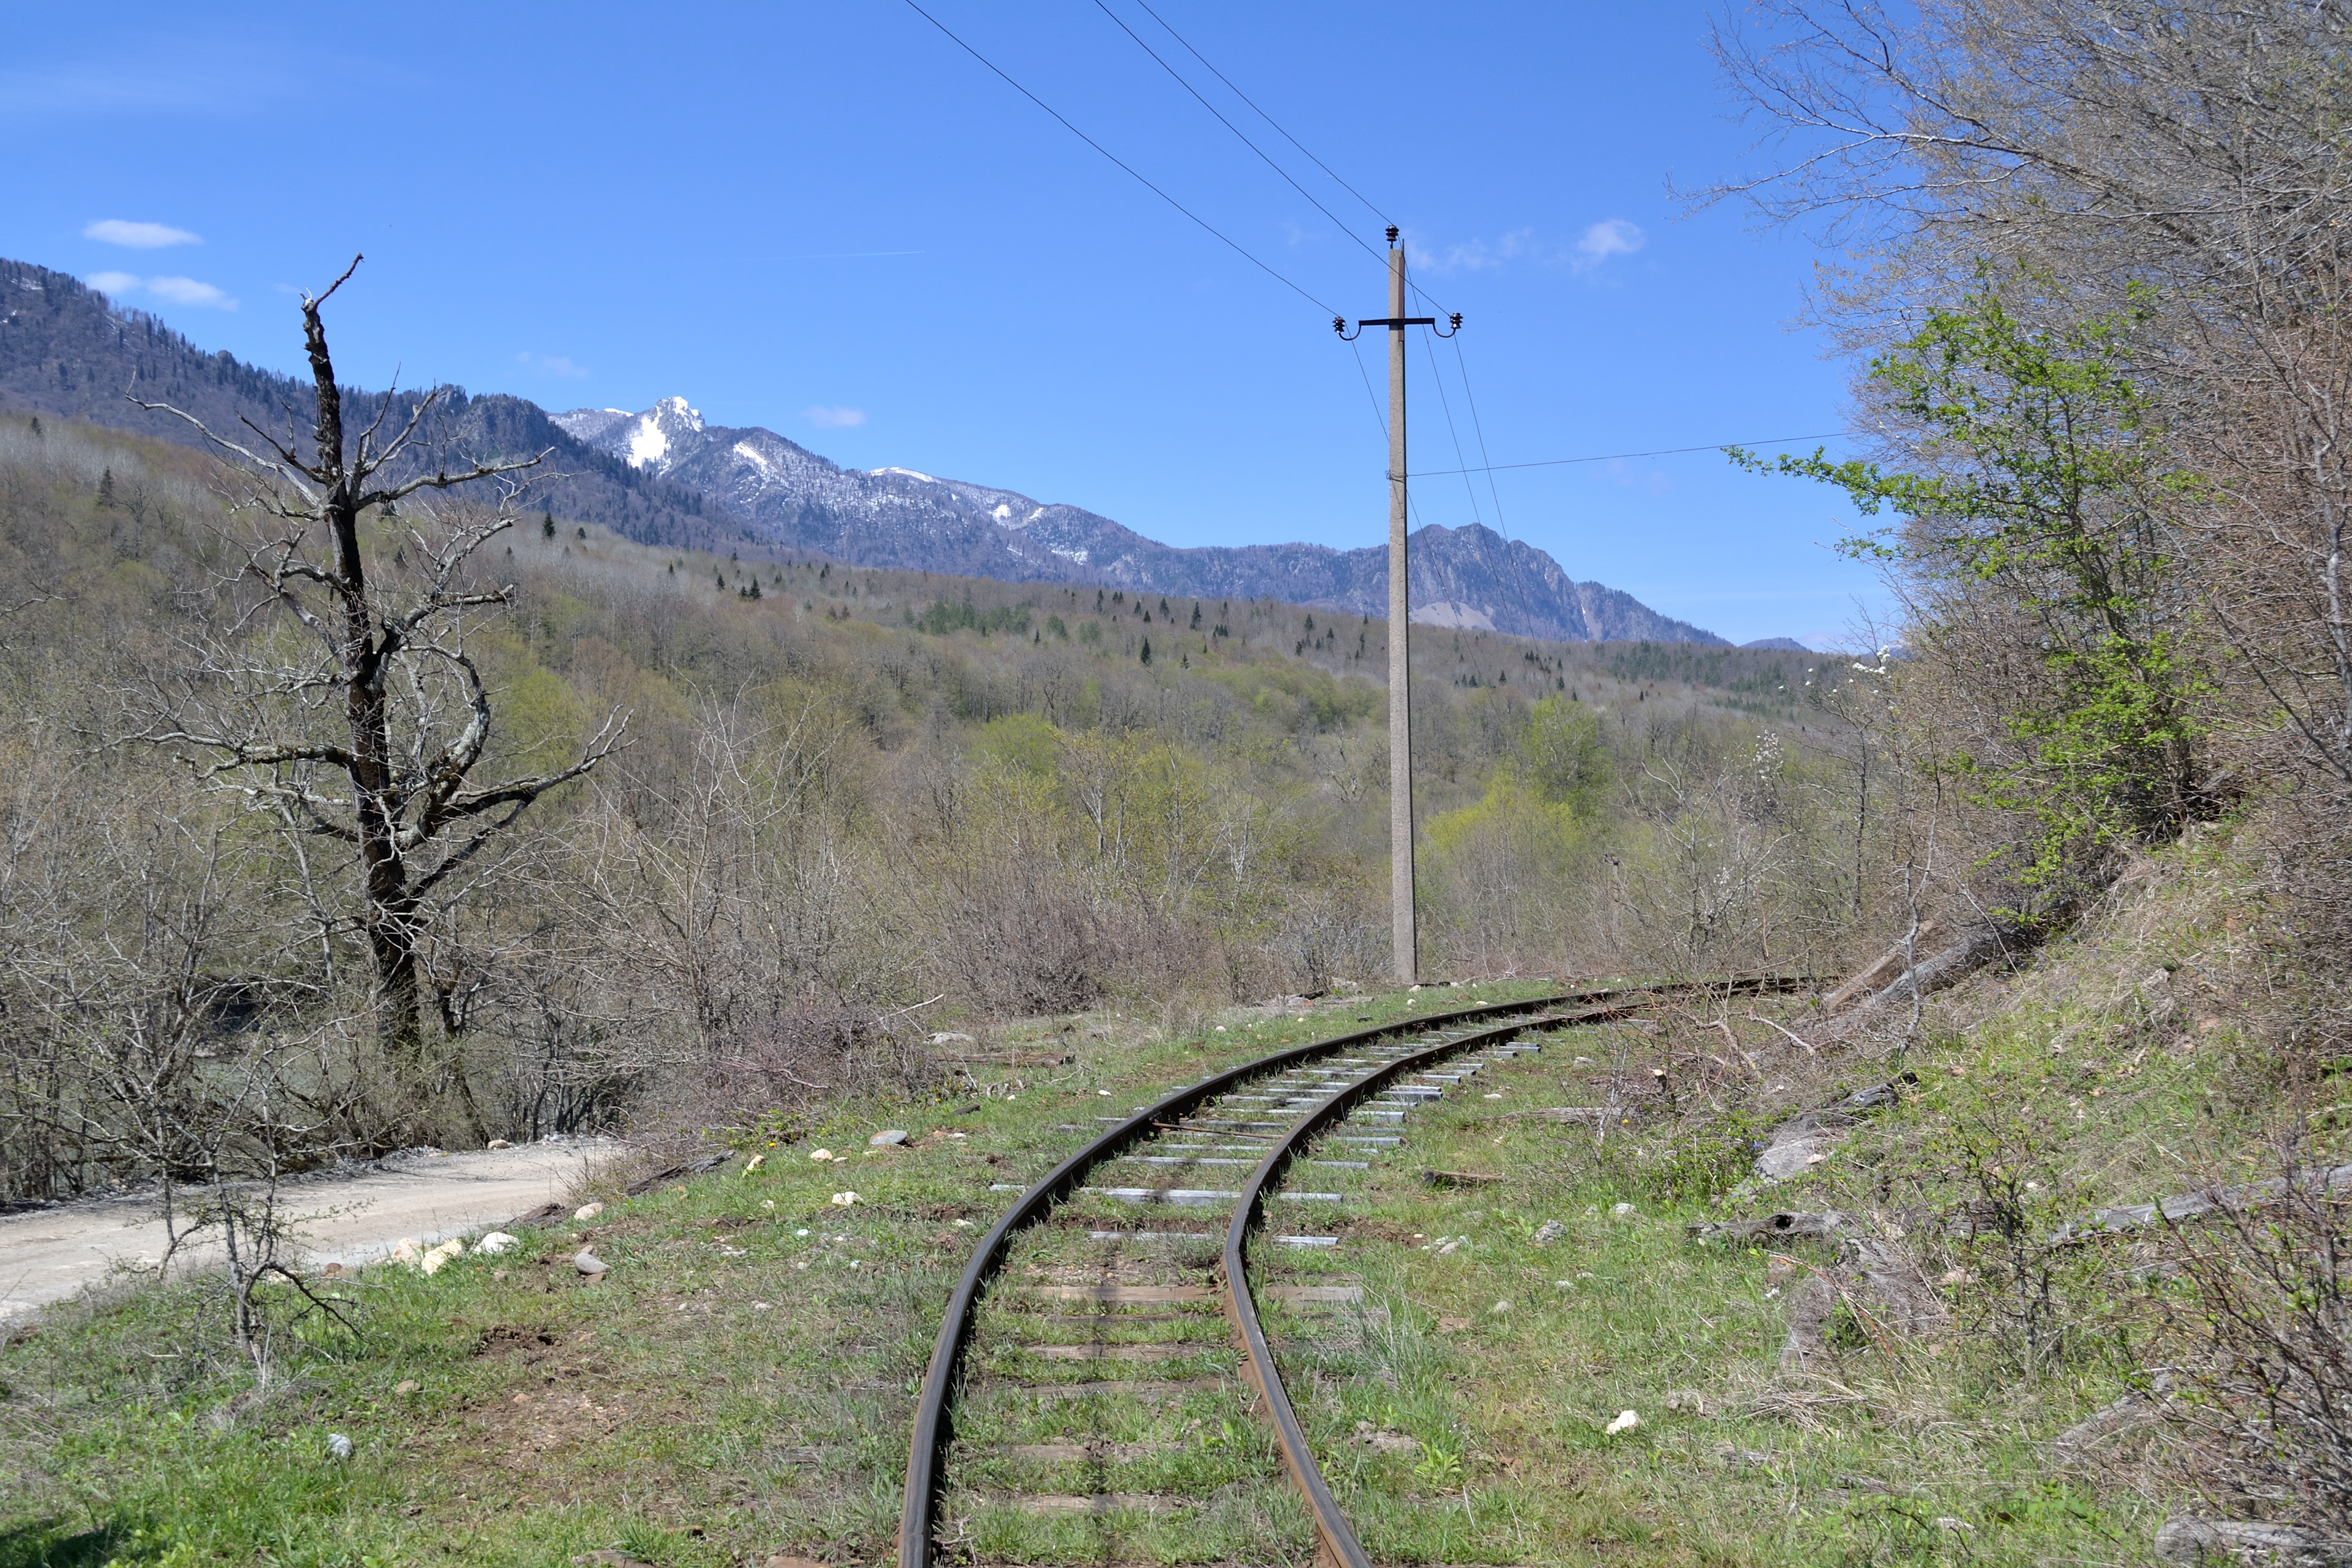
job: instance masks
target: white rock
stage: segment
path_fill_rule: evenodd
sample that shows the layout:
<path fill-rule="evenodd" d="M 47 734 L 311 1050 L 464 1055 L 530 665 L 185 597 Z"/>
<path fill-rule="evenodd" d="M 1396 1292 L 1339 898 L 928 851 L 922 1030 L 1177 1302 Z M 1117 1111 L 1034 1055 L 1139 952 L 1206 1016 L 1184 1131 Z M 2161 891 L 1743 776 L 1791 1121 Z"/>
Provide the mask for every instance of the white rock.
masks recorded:
<path fill-rule="evenodd" d="M 1640 1425 L 1640 1417 L 1634 1410 L 1628 1409 L 1622 1411 L 1605 1426 L 1604 1432 L 1608 1435 L 1613 1435 L 1635 1428 Z"/>
<path fill-rule="evenodd" d="M 573 1259 L 574 1267 L 580 1274 L 593 1279 L 606 1272 L 608 1266 L 590 1250 L 583 1248 Z"/>
<path fill-rule="evenodd" d="M 500 1231 L 493 1231 L 479 1238 L 473 1250 L 478 1255 L 498 1256 L 520 1245 L 520 1238 L 510 1234 Z"/>
<path fill-rule="evenodd" d="M 834 1160 L 835 1156 L 832 1151 L 826 1148 L 819 1148 L 811 1152 L 808 1157 L 812 1162 L 824 1163 Z"/>
<path fill-rule="evenodd" d="M 847 1207 L 855 1205 L 859 1200 L 859 1194 L 853 1191 L 833 1193 L 829 1201 L 834 1205 Z"/>
<path fill-rule="evenodd" d="M 1634 1205 L 1629 1202 L 1620 1202 L 1612 1205 L 1610 1212 L 1612 1218 L 1622 1220 L 1633 1217 L 1638 1212 Z"/>
<path fill-rule="evenodd" d="M 422 1250 L 415 1238 L 404 1237 L 396 1241 L 389 1256 L 393 1261 L 410 1267 L 416 1267 L 422 1258 Z"/>
<path fill-rule="evenodd" d="M 575 1221 L 583 1222 L 593 1220 L 604 1211 L 604 1205 L 600 1202 L 593 1202 L 576 1210 L 574 1215 Z"/>
<path fill-rule="evenodd" d="M 492 1139 L 486 1146 L 489 1151 L 511 1150 L 514 1146 L 511 1142 L 502 1139 Z"/>
<path fill-rule="evenodd" d="M 327 1448 L 331 1457 L 339 1460 L 349 1460 L 352 1457 L 354 1449 L 352 1439 L 342 1433 L 331 1433 L 327 1439 Z"/>
<path fill-rule="evenodd" d="M 903 1144 L 907 1142 L 908 1135 L 905 1130 L 890 1129 L 877 1133 L 869 1138 L 869 1146 L 877 1148 Z"/>
<path fill-rule="evenodd" d="M 417 1266 L 428 1276 L 437 1273 L 442 1267 L 464 1252 L 464 1243 L 460 1240 L 453 1238 L 434 1247 L 423 1255 Z"/>

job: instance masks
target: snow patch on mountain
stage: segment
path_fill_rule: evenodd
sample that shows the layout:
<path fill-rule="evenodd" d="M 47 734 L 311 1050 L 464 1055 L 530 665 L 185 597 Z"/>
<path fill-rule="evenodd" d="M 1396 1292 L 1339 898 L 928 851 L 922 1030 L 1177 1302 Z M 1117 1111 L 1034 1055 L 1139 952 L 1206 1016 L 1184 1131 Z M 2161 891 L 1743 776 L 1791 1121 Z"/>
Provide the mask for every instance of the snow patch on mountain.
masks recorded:
<path fill-rule="evenodd" d="M 1495 630 L 1495 622 L 1487 611 L 1473 605 L 1440 600 L 1413 606 L 1410 614 L 1411 623 L 1454 629 Z"/>

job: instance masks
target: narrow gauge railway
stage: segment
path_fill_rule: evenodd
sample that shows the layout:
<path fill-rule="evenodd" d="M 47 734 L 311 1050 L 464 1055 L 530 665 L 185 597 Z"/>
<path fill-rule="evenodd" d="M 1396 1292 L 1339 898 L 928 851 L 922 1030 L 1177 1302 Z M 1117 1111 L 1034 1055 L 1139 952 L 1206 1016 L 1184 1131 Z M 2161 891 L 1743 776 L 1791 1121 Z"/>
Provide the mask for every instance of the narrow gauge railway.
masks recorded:
<path fill-rule="evenodd" d="M 1675 994 L 1703 989 L 1752 994 L 1804 988 L 1806 980 L 1748 975 L 1727 980 L 1577 992 L 1435 1014 L 1284 1049 L 1212 1075 L 1109 1125 L 1016 1199 L 979 1243 L 950 1300 L 917 1406 L 899 1534 L 900 1568 L 979 1554 L 1035 1529 L 1082 1528 L 1109 1550 L 1159 1519 L 1279 1484 L 1252 1425 L 1270 1426 L 1280 1469 L 1308 1507 L 1321 1562 L 1367 1568 L 1370 1561 L 1325 1480 L 1283 1385 L 1249 1274 L 1254 1248 L 1333 1248 L 1332 1228 L 1380 1156 L 1401 1145 L 1411 1110 L 1436 1100 L 1491 1059 L 1537 1049 L 1523 1032 L 1619 1020 Z M 1269 1299 L 1307 1316 L 1346 1307 L 1357 1286 L 1268 1286 Z M 956 1535 L 941 1539 L 941 1505 L 955 1500 Z"/>

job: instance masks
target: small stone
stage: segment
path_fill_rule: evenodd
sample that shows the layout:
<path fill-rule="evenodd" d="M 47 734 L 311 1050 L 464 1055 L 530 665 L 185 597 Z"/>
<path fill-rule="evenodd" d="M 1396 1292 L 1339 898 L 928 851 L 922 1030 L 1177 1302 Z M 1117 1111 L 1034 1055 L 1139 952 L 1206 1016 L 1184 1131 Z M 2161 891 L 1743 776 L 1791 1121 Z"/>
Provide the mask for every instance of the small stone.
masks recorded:
<path fill-rule="evenodd" d="M 489 1141 L 486 1146 L 489 1150 L 496 1151 L 509 1150 L 514 1147 L 511 1142 L 504 1139 L 494 1139 Z"/>
<path fill-rule="evenodd" d="M 341 1433 L 331 1433 L 328 1436 L 326 1447 L 331 1456 L 336 1459 L 347 1461 L 352 1458 L 354 1450 L 353 1443 L 348 1436 Z"/>
<path fill-rule="evenodd" d="M 1638 1212 L 1634 1204 L 1621 1201 L 1611 1207 L 1610 1214 L 1612 1218 L 1621 1220 L 1634 1217 Z"/>
<path fill-rule="evenodd" d="M 463 1253 L 464 1247 L 462 1241 L 453 1238 L 436 1247 L 423 1255 L 417 1266 L 427 1277 L 436 1274 L 447 1263 Z"/>
<path fill-rule="evenodd" d="M 404 1237 L 396 1241 L 391 1251 L 390 1256 L 392 1261 L 410 1267 L 415 1267 L 421 1261 L 422 1250 L 415 1238 Z"/>
<path fill-rule="evenodd" d="M 877 1148 L 901 1145 L 907 1142 L 909 1135 L 906 1130 L 891 1129 L 877 1132 L 869 1139 L 869 1145 Z"/>
<path fill-rule="evenodd" d="M 1690 1390 L 1669 1391 L 1664 1399 L 1665 1407 L 1669 1410 L 1704 1416 L 1707 1414 L 1705 1397 L 1699 1391 Z"/>
<path fill-rule="evenodd" d="M 488 1256 L 499 1255 L 520 1245 L 520 1238 L 501 1231 L 493 1231 L 482 1237 L 477 1243 L 473 1250 L 478 1254 Z"/>
<path fill-rule="evenodd" d="M 1566 1234 L 1568 1228 L 1562 1221 L 1551 1220 L 1544 1223 L 1534 1234 L 1533 1240 L 1538 1245 L 1549 1245 Z"/>
<path fill-rule="evenodd" d="M 405 1379 L 395 1384 L 393 1391 L 395 1395 L 404 1395 L 417 1392 L 420 1386 L 417 1381 L 413 1379 Z"/>
<path fill-rule="evenodd" d="M 580 1274 L 592 1279 L 599 1278 L 608 1270 L 608 1266 L 590 1250 L 584 1248 L 573 1258 L 573 1266 Z"/>
<path fill-rule="evenodd" d="M 1507 1300 L 1502 1300 L 1496 1301 L 1489 1310 L 1494 1315 L 1507 1314 L 1511 1310 L 1511 1302 Z"/>
<path fill-rule="evenodd" d="M 811 1161 L 819 1163 L 829 1162 L 836 1158 L 831 1150 L 824 1148 L 818 1148 L 811 1152 L 808 1157 Z"/>
<path fill-rule="evenodd" d="M 1641 1420 L 1636 1411 L 1628 1409 L 1622 1411 L 1604 1426 L 1604 1434 L 1612 1436 L 1638 1427 Z"/>
<path fill-rule="evenodd" d="M 751 1156 L 741 1173 L 745 1178 L 756 1172 L 763 1165 L 765 1157 L 764 1152 Z"/>
<path fill-rule="evenodd" d="M 1963 1521 L 1950 1516 L 1938 1516 L 1934 1521 L 1936 1527 L 1939 1530 L 1951 1532 L 1972 1531 L 1974 1527 Z"/>
<path fill-rule="evenodd" d="M 575 1210 L 574 1218 L 576 1222 L 588 1222 L 602 1214 L 604 1205 L 600 1202 L 593 1202 Z"/>
<path fill-rule="evenodd" d="M 1951 1287 L 1963 1286 L 1972 1282 L 1973 1278 L 1966 1268 L 1955 1268 L 1947 1271 L 1938 1278 L 1938 1285 Z"/>
<path fill-rule="evenodd" d="M 845 1191 L 833 1194 L 829 1200 L 832 1205 L 844 1207 L 854 1206 L 859 1200 L 859 1195 L 854 1191 Z"/>
<path fill-rule="evenodd" d="M 339 1261 L 331 1261 L 325 1265 L 322 1270 L 324 1277 L 331 1279 L 339 1277 L 344 1272 L 344 1266 Z"/>
<path fill-rule="evenodd" d="M 933 1033 L 929 1037 L 928 1043 L 934 1045 L 959 1044 L 975 1044 L 974 1037 L 968 1034 L 954 1032 L 941 1031 Z"/>

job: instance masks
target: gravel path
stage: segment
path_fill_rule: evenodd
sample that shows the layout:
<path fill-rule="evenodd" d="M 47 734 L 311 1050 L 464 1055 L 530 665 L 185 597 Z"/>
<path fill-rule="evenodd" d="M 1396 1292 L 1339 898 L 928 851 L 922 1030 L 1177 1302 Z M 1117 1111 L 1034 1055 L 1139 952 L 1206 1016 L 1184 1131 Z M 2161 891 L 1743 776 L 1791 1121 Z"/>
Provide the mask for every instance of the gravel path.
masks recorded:
<path fill-rule="evenodd" d="M 342 1172 L 321 1173 L 288 1182 L 280 1192 L 310 1262 L 356 1264 L 381 1257 L 404 1237 L 423 1242 L 488 1227 L 561 1197 L 591 1163 L 620 1147 L 607 1140 L 578 1139 L 502 1151 L 405 1154 Z M 0 1322 L 106 1280 L 118 1265 L 152 1265 L 165 1248 L 165 1234 L 155 1198 L 151 1195 L 75 1204 L 0 1217 Z M 181 1252 L 187 1268 L 202 1268 L 217 1261 L 218 1249 L 197 1247 Z"/>

